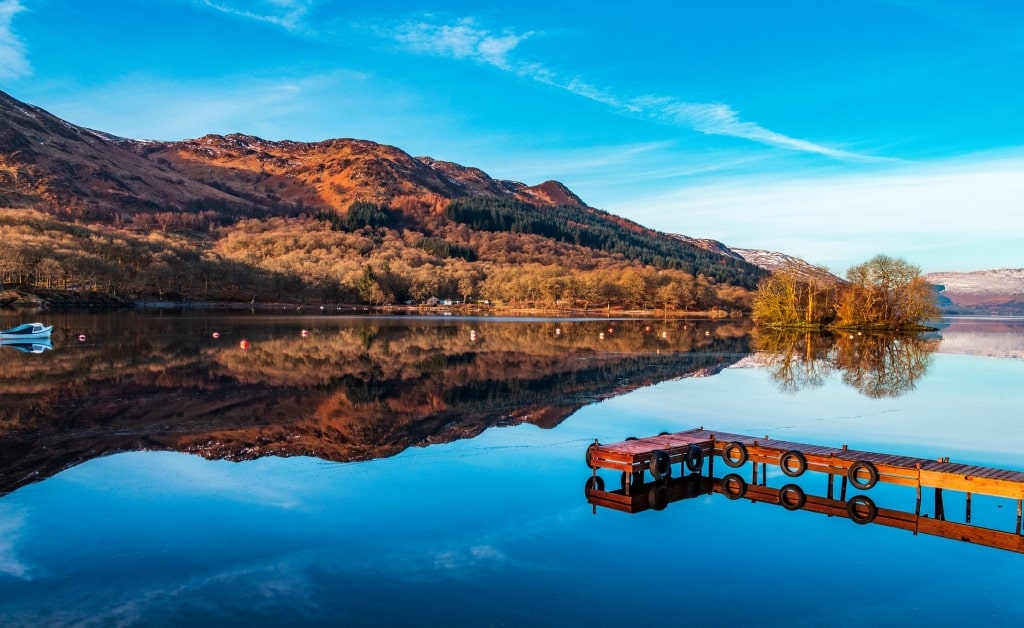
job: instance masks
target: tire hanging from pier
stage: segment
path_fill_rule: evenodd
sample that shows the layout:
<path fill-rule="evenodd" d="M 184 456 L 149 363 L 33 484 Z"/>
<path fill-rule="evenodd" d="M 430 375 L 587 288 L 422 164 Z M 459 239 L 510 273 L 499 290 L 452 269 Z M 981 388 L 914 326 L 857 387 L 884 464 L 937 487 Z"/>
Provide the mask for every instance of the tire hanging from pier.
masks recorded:
<path fill-rule="evenodd" d="M 685 464 L 688 470 L 694 473 L 698 473 L 702 469 L 704 460 L 704 451 L 698 444 L 690 444 L 685 455 Z"/>
<path fill-rule="evenodd" d="M 783 473 L 790 477 L 797 477 L 801 475 L 806 471 L 807 463 L 805 456 L 798 450 L 788 450 L 780 455 L 779 461 L 779 465 Z M 790 462 L 795 461 L 796 467 L 791 469 Z"/>
<path fill-rule="evenodd" d="M 737 468 L 742 466 L 748 461 L 748 453 L 744 444 L 737 441 L 731 441 L 722 448 L 721 456 L 725 464 L 732 468 Z M 732 458 L 735 454 L 735 459 Z"/>
<path fill-rule="evenodd" d="M 652 452 L 651 458 L 649 464 L 649 469 L 653 477 L 659 480 L 667 478 L 671 476 L 671 462 L 669 454 L 665 451 L 660 449 Z"/>
<path fill-rule="evenodd" d="M 856 488 L 860 490 L 868 490 L 875 486 L 878 481 L 879 477 L 877 469 L 873 463 L 865 460 L 857 460 L 848 468 L 847 477 L 851 484 Z M 869 475 L 866 481 L 861 481 L 860 476 L 861 471 L 865 472 Z"/>

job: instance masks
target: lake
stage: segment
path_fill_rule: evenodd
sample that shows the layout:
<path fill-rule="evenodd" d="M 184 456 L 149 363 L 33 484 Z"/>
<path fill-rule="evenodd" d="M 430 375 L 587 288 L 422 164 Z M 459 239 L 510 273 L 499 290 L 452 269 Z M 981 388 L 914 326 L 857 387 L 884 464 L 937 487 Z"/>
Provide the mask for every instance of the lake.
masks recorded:
<path fill-rule="evenodd" d="M 724 495 L 713 488 L 728 469 L 719 458 L 695 480 L 676 478 L 627 488 L 639 511 L 633 514 L 590 503 L 587 446 L 702 427 L 722 432 L 1024 471 L 1024 319 L 949 319 L 935 332 L 912 338 L 754 334 L 745 321 L 330 316 L 315 310 L 266 315 L 166 312 L 0 314 L 0 327 L 35 319 L 56 326 L 48 347 L 0 347 L 0 624 L 23 626 L 237 625 L 610 626 L 665 624 L 728 626 L 1017 624 L 1024 619 L 1024 550 L 999 548 L 1020 538 L 1017 500 L 973 494 L 967 522 L 967 494 L 946 490 L 940 503 L 928 488 L 917 506 L 914 487 L 880 484 L 866 493 L 886 512 L 899 512 L 917 527 L 902 530 L 878 520 L 861 526 L 847 517 Z M 807 473 L 794 480 L 770 464 L 758 478 L 768 491 L 794 482 L 810 495 L 826 495 L 825 474 Z M 914 530 L 944 518 L 957 532 L 979 530 L 975 543 Z M 620 474 L 601 470 L 606 490 L 623 492 Z M 751 463 L 735 471 L 751 481 Z"/>

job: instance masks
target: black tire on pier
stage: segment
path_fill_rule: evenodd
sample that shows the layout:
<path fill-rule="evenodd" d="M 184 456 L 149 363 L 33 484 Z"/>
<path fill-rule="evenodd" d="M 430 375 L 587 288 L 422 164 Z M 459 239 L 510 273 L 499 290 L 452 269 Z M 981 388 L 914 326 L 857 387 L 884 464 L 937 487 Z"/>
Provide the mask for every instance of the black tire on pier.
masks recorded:
<path fill-rule="evenodd" d="M 879 476 L 877 469 L 873 463 L 863 460 L 858 460 L 851 465 L 847 472 L 847 477 L 852 485 L 859 490 L 869 490 L 878 482 Z M 860 477 L 861 472 L 867 473 L 868 477 L 864 482 Z"/>
<path fill-rule="evenodd" d="M 799 450 L 789 450 L 780 455 L 779 461 L 779 465 L 783 473 L 790 477 L 797 477 L 801 475 L 806 471 L 807 465 L 805 456 Z M 795 462 L 795 468 L 791 468 L 790 463 Z"/>
<path fill-rule="evenodd" d="M 656 450 L 652 453 L 649 465 L 649 469 L 653 477 L 658 480 L 665 479 L 671 476 L 671 463 L 669 454 L 663 450 Z"/>
<path fill-rule="evenodd" d="M 733 441 L 726 444 L 722 449 L 721 456 L 726 465 L 732 468 L 737 468 L 742 466 L 748 461 L 748 453 L 744 444 L 737 441 Z M 735 460 L 732 455 L 736 456 Z"/>

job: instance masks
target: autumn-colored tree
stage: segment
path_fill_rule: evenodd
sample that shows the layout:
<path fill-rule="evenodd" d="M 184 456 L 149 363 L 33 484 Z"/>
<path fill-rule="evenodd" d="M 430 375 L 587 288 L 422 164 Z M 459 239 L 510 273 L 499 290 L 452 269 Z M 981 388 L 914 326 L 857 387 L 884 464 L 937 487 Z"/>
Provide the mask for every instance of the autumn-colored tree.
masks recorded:
<path fill-rule="evenodd" d="M 793 268 L 786 268 L 776 272 L 771 276 L 761 282 L 753 302 L 753 318 L 758 325 L 779 328 L 786 327 L 801 328 L 825 326 L 833 320 L 835 314 L 829 306 L 833 298 L 832 289 Z"/>
<path fill-rule="evenodd" d="M 896 329 L 910 327 L 940 316 L 933 287 L 920 276 L 920 268 L 900 259 L 879 255 L 867 262 L 849 269 L 847 275 L 850 285 L 842 294 L 837 309 L 839 327 L 866 327 Z"/>

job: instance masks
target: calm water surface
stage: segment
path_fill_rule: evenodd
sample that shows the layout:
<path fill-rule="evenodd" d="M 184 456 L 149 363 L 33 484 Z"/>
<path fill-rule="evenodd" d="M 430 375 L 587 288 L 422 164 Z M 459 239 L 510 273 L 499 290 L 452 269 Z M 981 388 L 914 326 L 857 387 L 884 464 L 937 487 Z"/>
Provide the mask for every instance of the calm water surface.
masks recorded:
<path fill-rule="evenodd" d="M 742 499 L 707 493 L 630 514 L 588 504 L 584 451 L 596 439 L 604 443 L 703 426 L 720 431 L 968 463 L 1024 471 L 1024 321 L 947 320 L 941 332 L 918 339 L 754 337 L 742 322 L 493 320 L 118 313 L 103 315 L 40 314 L 34 318 L 56 325 L 50 348 L 34 354 L 0 346 L 0 622 L 4 625 L 272 625 L 619 626 L 664 623 L 719 626 L 1019 624 L 1024 618 L 1024 553 Z M 973 496 L 971 525 L 1015 533 L 1017 502 Z M 869 492 L 880 507 L 914 513 L 915 489 L 880 484 Z M 965 494 L 946 491 L 943 513 L 949 521 L 966 522 Z M 808 494 L 825 495 L 823 476 L 809 472 L 797 480 Z M 769 488 L 795 481 L 769 467 Z M 920 515 L 937 515 L 931 492 L 926 490 Z M 621 478 L 602 471 L 611 491 Z M 4 314 L 0 326 L 23 322 Z"/>

